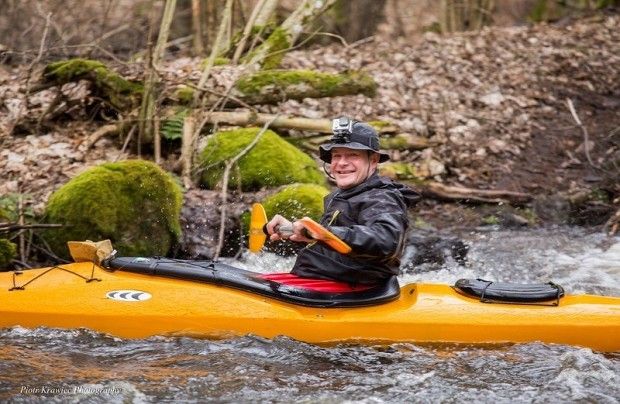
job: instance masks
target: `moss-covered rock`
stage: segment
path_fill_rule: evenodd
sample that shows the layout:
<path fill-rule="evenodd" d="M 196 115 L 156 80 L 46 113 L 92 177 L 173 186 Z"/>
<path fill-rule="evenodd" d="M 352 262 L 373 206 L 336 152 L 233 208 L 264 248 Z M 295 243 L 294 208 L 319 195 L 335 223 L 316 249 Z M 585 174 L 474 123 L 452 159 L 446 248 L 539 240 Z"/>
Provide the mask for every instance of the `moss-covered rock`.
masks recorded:
<path fill-rule="evenodd" d="M 237 188 L 240 183 L 243 190 L 247 191 L 260 189 L 265 186 L 272 187 L 299 182 L 319 184 L 325 184 L 325 180 L 323 175 L 312 158 L 281 138 L 273 131 L 267 130 L 255 146 L 237 162 L 238 168 L 231 170 L 229 181 L 229 188 Z M 260 128 L 247 128 L 228 131 L 218 132 L 211 137 L 207 145 L 200 154 L 200 163 L 204 170 L 200 182 L 206 187 L 212 189 L 216 188 L 221 181 L 226 161 L 233 158 L 251 142 L 259 134 Z"/>
<path fill-rule="evenodd" d="M 318 221 L 323 213 L 323 199 L 330 192 L 327 188 L 321 185 L 296 183 L 284 187 L 274 194 L 268 197 L 262 202 L 268 219 L 271 219 L 274 215 L 279 214 L 290 220 L 296 220 L 306 216 Z M 243 228 L 248 230 L 250 216 L 249 211 L 242 216 Z"/>
<path fill-rule="evenodd" d="M 7 239 L 0 239 L 0 270 L 5 269 L 8 267 L 12 259 L 16 256 L 17 252 L 17 246 L 13 243 Z"/>
<path fill-rule="evenodd" d="M 247 103 L 253 104 L 258 103 L 270 103 L 279 102 L 285 99 L 294 99 L 330 97 L 357 94 L 363 94 L 373 98 L 376 92 L 377 84 L 369 74 L 361 71 L 354 71 L 338 74 L 324 73 L 307 70 L 266 70 L 249 75 L 240 78 L 235 87 L 234 95 Z"/>
<path fill-rule="evenodd" d="M 280 214 L 290 220 L 295 220 L 306 216 L 318 221 L 323 213 L 323 199 L 330 191 L 324 186 L 313 184 L 292 184 L 284 188 L 275 194 L 265 199 L 263 205 L 269 219 L 276 214 Z"/>
<path fill-rule="evenodd" d="M 46 66 L 43 73 L 43 77 L 45 81 L 60 85 L 81 80 L 87 80 L 93 83 L 93 92 L 108 102 L 110 105 L 119 110 L 127 109 L 138 104 L 143 91 L 142 84 L 126 80 L 123 77 L 112 71 L 104 64 L 98 61 L 85 59 L 76 58 L 52 63 Z"/>
<path fill-rule="evenodd" d="M 67 257 L 66 242 L 72 240 L 94 240 L 111 239 L 116 249 L 123 255 L 164 255 L 179 238 L 181 231 L 179 221 L 182 199 L 181 189 L 172 177 L 155 164 L 137 159 L 116 163 L 108 163 L 92 168 L 72 179 L 53 194 L 46 207 L 45 215 L 47 223 L 64 223 L 67 227 L 47 231 L 45 237 L 54 251 L 61 256 Z"/>

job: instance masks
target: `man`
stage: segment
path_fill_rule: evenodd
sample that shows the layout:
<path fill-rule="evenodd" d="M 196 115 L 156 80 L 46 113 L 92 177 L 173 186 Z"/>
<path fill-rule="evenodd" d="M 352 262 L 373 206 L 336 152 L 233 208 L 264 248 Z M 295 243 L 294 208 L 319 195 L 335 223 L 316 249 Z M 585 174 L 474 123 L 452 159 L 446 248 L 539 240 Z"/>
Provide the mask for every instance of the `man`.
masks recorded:
<path fill-rule="evenodd" d="M 388 160 L 390 156 L 379 151 L 379 142 L 377 133 L 370 125 L 343 117 L 333 120 L 333 135 L 331 142 L 320 146 L 320 159 L 329 165 L 328 175 L 335 181 L 338 189 L 325 197 L 324 214 L 319 222 L 353 249 L 347 256 L 309 238 L 302 223 L 298 221 L 293 223 L 278 214 L 266 225 L 271 240 L 287 239 L 310 244 L 300 251 L 291 273 L 301 277 L 326 279 L 357 284 L 373 284 L 382 282 L 399 273 L 399 266 L 408 227 L 407 206 L 414 204 L 420 198 L 414 191 L 383 177 L 378 176 L 376 172 L 378 164 Z M 293 228 L 292 235 L 284 235 L 277 232 L 279 226 Z"/>

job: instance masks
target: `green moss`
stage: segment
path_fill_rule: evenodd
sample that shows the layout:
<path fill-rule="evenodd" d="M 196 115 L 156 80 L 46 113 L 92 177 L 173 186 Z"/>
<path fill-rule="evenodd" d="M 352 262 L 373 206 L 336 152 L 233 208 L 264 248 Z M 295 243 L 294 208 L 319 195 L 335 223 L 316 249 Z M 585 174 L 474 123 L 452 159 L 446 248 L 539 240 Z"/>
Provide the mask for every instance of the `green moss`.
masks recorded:
<path fill-rule="evenodd" d="M 380 137 L 380 147 L 384 149 L 399 150 L 408 150 L 410 147 L 409 135 L 402 133 L 404 134 L 399 134 L 395 136 L 387 137 Z"/>
<path fill-rule="evenodd" d="M 7 239 L 0 239 L 0 270 L 7 268 L 11 262 L 11 261 L 17 254 L 17 246 L 13 243 Z"/>
<path fill-rule="evenodd" d="M 368 124 L 378 131 L 380 131 L 383 129 L 393 126 L 393 124 L 389 122 L 385 121 L 381 121 L 380 120 L 376 121 L 370 121 L 366 123 Z"/>
<path fill-rule="evenodd" d="M 266 56 L 261 63 L 261 68 L 265 70 L 269 70 L 278 68 L 285 54 L 285 50 L 291 47 L 290 41 L 285 30 L 280 27 L 276 27 L 271 33 L 263 43 L 263 44 L 253 50 L 244 57 L 242 58 L 242 62 L 247 63 L 252 60 L 255 56 L 265 54 Z"/>
<path fill-rule="evenodd" d="M 240 78 L 236 85 L 236 90 L 240 92 L 243 99 L 247 102 L 266 102 L 281 101 L 284 95 L 288 99 L 295 99 L 329 97 L 356 94 L 362 94 L 372 97 L 376 92 L 377 84 L 371 76 L 361 71 L 354 71 L 338 74 L 323 73 L 309 70 L 268 70 L 245 76 Z"/>
<path fill-rule="evenodd" d="M 414 227 L 419 229 L 423 229 L 427 230 L 432 229 L 433 226 L 420 217 L 416 217 L 413 224 Z"/>
<path fill-rule="evenodd" d="M 497 216 L 493 215 L 489 215 L 482 218 L 482 224 L 487 225 L 498 225 L 500 222 L 499 218 Z"/>
<path fill-rule="evenodd" d="M 230 64 L 231 60 L 230 58 L 224 57 L 216 57 L 213 62 L 213 66 L 221 66 Z M 204 58 L 200 64 L 200 68 L 203 69 L 207 66 L 208 62 L 208 58 Z"/>
<path fill-rule="evenodd" d="M 296 220 L 306 216 L 318 221 L 323 213 L 323 199 L 330 192 L 327 188 L 323 186 L 315 184 L 293 184 L 282 189 L 282 190 L 266 199 L 263 204 L 267 213 L 268 217 L 272 217 L 276 214 L 280 214 L 290 220 Z"/>
<path fill-rule="evenodd" d="M 128 108 L 136 104 L 143 91 L 142 84 L 126 80 L 118 74 L 113 72 L 104 64 L 98 61 L 77 58 L 68 60 L 51 63 L 45 67 L 43 74 L 45 80 L 59 85 L 84 79 L 93 82 L 94 86 L 93 91 L 107 101 L 114 107 L 120 110 Z"/>
<path fill-rule="evenodd" d="M 379 166 L 379 171 L 380 175 L 388 177 L 393 179 L 404 180 L 414 180 L 418 178 L 415 168 L 412 164 L 401 162 L 387 162 Z"/>
<path fill-rule="evenodd" d="M 535 209 L 529 208 L 517 208 L 517 210 L 518 214 L 527 220 L 529 225 L 535 225 L 538 221 L 539 220 L 538 216 L 534 210 Z"/>
<path fill-rule="evenodd" d="M 51 196 L 46 208 L 45 215 L 47 223 L 62 223 L 68 227 L 46 231 L 45 237 L 54 251 L 61 256 L 67 257 L 66 242 L 72 240 L 100 240 L 109 238 L 121 255 L 165 255 L 181 235 L 179 219 L 182 200 L 180 187 L 169 174 L 153 163 L 140 160 L 130 160 L 124 162 L 104 164 L 90 169 L 74 178 L 59 189 Z"/>
<path fill-rule="evenodd" d="M 279 214 L 290 220 L 296 220 L 306 216 L 318 221 L 323 213 L 323 199 L 329 193 L 328 189 L 321 185 L 313 184 L 304 184 L 298 183 L 284 187 L 278 192 L 265 199 L 263 203 L 268 219 L 271 219 L 275 214 Z M 249 219 L 250 215 L 247 211 L 242 218 L 244 230 L 249 228 Z"/>
<path fill-rule="evenodd" d="M 276 28 L 267 39 L 264 44 L 267 48 L 268 56 L 264 59 L 261 67 L 266 70 L 275 69 L 279 66 L 285 54 L 285 50 L 291 47 L 290 39 L 288 37 L 285 30 L 281 28 Z"/>
<path fill-rule="evenodd" d="M 237 188 L 240 182 L 242 189 L 247 191 L 259 189 L 265 186 L 272 187 L 299 182 L 319 184 L 324 184 L 325 180 L 323 175 L 312 158 L 281 138 L 273 131 L 267 130 L 257 144 L 244 156 L 238 162 L 238 169 L 232 169 L 229 181 L 229 188 Z M 221 181 L 226 161 L 234 157 L 254 139 L 260 130 L 259 128 L 247 128 L 228 131 L 218 132 L 211 137 L 205 149 L 201 152 L 200 161 L 201 165 L 204 169 L 201 179 L 201 183 L 208 188 L 215 189 Z"/>
<path fill-rule="evenodd" d="M 611 199 L 608 193 L 605 191 L 598 188 L 594 188 L 590 190 L 589 198 L 590 200 L 597 201 L 605 203 L 610 203 Z"/>
<path fill-rule="evenodd" d="M 180 104 L 185 105 L 190 105 L 193 101 L 194 96 L 195 92 L 194 88 L 187 86 L 184 85 L 180 86 L 174 91 L 173 98 L 177 100 Z"/>

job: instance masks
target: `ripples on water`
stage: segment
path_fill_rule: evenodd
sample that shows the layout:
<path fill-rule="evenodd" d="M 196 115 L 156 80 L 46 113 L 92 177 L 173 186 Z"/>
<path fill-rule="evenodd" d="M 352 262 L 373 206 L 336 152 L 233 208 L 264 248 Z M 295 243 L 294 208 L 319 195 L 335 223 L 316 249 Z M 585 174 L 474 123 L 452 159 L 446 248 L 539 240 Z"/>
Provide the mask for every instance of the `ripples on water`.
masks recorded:
<path fill-rule="evenodd" d="M 555 345 L 533 344 L 485 347 L 396 344 L 387 347 L 346 345 L 324 347 L 302 343 L 286 338 L 268 340 L 251 336 L 221 341 L 156 337 L 144 340 L 123 340 L 84 330 L 28 330 L 18 327 L 0 331 L 0 402 L 176 402 L 181 401 L 254 402 L 474 402 L 553 402 L 578 401 L 616 403 L 620 400 L 620 355 L 595 353 L 588 349 Z M 620 240 L 572 229 L 514 232 L 475 232 L 461 235 L 471 246 L 468 265 L 464 267 L 450 261 L 440 268 L 422 267 L 419 272 L 407 271 L 400 281 L 407 283 L 416 281 L 451 283 L 461 277 L 481 277 L 494 280 L 535 282 L 553 280 L 563 285 L 569 292 L 620 295 Z M 285 271 L 293 262 L 269 255 L 244 257 L 237 265 L 256 270 Z"/>

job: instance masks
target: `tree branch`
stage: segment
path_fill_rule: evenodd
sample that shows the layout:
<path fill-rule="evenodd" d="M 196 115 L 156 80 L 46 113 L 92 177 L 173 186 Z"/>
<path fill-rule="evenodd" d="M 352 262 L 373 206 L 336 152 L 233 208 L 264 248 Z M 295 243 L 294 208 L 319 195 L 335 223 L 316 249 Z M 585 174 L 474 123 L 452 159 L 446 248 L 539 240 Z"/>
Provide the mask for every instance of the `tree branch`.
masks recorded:
<path fill-rule="evenodd" d="M 228 185 L 230 173 L 233 166 L 256 145 L 273 121 L 277 120 L 278 114 L 271 121 L 267 122 L 248 145 L 234 157 L 226 162 L 225 169 L 223 175 L 221 196 L 222 202 L 220 213 L 220 227 L 218 237 L 218 243 L 214 255 L 214 260 L 218 260 L 223 244 L 224 236 L 227 205 Z"/>

